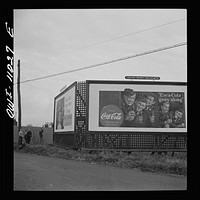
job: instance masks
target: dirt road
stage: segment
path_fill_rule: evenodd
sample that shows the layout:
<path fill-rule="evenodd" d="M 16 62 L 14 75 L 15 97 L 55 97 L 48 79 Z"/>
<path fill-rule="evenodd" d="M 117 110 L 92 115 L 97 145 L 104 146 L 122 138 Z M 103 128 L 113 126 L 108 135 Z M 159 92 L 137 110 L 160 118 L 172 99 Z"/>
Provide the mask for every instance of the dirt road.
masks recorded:
<path fill-rule="evenodd" d="M 139 170 L 135 170 L 123 169 L 115 167 L 96 165 L 89 163 L 83 162 L 43 156 L 38 155 L 15 152 L 14 155 L 14 190 L 39 191 L 87 191 L 112 191 L 110 190 L 120 191 L 133 190 L 131 191 L 158 190 L 186 190 L 187 177 L 181 177 L 173 175 L 164 175 L 142 172 Z"/>

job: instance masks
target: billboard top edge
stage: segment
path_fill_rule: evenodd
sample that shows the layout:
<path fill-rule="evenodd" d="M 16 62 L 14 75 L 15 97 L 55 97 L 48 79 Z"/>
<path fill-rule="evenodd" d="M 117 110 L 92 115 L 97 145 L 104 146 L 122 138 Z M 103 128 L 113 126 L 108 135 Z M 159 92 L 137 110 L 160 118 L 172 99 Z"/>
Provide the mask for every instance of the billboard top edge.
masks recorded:
<path fill-rule="evenodd" d="M 76 86 L 77 82 L 76 81 L 74 82 L 70 85 L 57 95 L 53 98 L 55 99 L 62 95 L 70 89 L 75 86 Z"/>
<path fill-rule="evenodd" d="M 136 80 L 138 81 L 134 81 L 118 80 L 86 80 L 86 83 L 89 84 L 137 84 L 152 85 L 187 85 L 187 82 L 178 82 L 162 81 L 140 81 Z"/>

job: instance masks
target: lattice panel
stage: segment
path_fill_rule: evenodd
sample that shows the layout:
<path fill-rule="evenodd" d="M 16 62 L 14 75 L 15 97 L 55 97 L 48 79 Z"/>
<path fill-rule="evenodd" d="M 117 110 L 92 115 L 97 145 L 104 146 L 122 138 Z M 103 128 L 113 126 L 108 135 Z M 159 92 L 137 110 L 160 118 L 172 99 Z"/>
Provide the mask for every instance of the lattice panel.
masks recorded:
<path fill-rule="evenodd" d="M 76 142 L 76 147 L 85 147 L 85 142 L 86 126 L 85 122 L 86 116 L 86 83 L 84 82 L 79 82 L 77 83 L 76 102 L 76 131 L 75 129 L 76 135 L 76 139 L 75 144 Z"/>
<path fill-rule="evenodd" d="M 77 89 L 76 104 L 76 117 L 80 117 L 84 116 L 85 118 L 86 114 L 86 83 L 84 82 L 78 82 L 77 85 Z"/>
<path fill-rule="evenodd" d="M 162 134 L 162 135 L 151 134 L 127 133 L 128 134 L 122 133 L 117 133 L 115 134 L 111 133 L 105 134 L 107 133 L 87 133 L 86 140 L 86 148 L 90 148 L 99 149 L 103 148 L 112 149 L 174 149 L 174 148 L 178 149 L 187 148 L 187 145 L 186 136 L 171 136 Z"/>
<path fill-rule="evenodd" d="M 187 138 L 186 136 L 182 136 L 162 135 L 161 137 L 160 148 L 166 148 L 171 149 L 176 148 L 180 149 L 178 148 L 187 148 Z"/>

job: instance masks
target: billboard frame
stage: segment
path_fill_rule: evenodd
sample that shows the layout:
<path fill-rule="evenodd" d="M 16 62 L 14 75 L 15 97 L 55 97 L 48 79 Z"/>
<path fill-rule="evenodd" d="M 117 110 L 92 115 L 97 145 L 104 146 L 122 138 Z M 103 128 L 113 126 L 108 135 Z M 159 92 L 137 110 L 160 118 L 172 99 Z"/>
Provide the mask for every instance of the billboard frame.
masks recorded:
<path fill-rule="evenodd" d="M 69 141 L 70 141 L 70 145 L 68 145 L 73 147 L 75 146 L 76 130 L 76 109 L 77 93 L 77 82 L 73 82 L 73 83 L 62 91 L 57 95 L 54 98 L 54 103 L 53 120 L 53 125 L 54 123 L 53 130 L 53 140 L 55 143 L 56 137 L 57 135 L 61 137 L 65 137 L 66 139 L 64 139 Z M 56 109 L 56 100 L 63 95 L 68 91 L 73 88 L 74 86 L 75 88 L 75 94 L 74 101 L 75 99 L 74 106 L 74 118 L 73 131 L 55 131 L 56 124 L 55 119 L 56 111 L 55 107 Z M 69 137 L 71 139 L 69 140 L 68 139 Z"/>
<path fill-rule="evenodd" d="M 90 91 L 89 91 L 91 83 L 92 84 L 117 84 L 138 85 L 154 85 L 179 86 L 187 86 L 187 83 L 185 82 L 169 82 L 151 81 L 133 81 L 107 80 L 86 80 L 86 88 L 87 94 L 86 92 L 87 97 L 86 106 L 86 132 L 89 133 L 116 133 L 116 131 L 93 131 L 89 130 L 89 103 L 90 105 L 89 99 Z M 149 134 L 162 134 L 167 132 L 161 132 L 155 131 L 157 132 L 139 131 L 117 131 L 118 132 L 122 134 L 134 133 Z M 187 135 L 187 131 L 185 132 L 175 132 L 171 131 L 166 133 L 168 134 L 166 135 L 176 135 L 178 134 L 183 135 Z M 185 107 L 187 106 L 186 104 Z"/>

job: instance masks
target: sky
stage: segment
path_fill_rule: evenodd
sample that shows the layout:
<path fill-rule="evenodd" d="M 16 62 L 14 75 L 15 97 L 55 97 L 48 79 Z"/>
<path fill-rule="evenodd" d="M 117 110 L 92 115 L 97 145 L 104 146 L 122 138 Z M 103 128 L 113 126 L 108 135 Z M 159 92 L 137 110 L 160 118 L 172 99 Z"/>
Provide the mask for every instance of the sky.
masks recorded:
<path fill-rule="evenodd" d="M 20 60 L 21 76 L 21 82 L 63 72 L 93 65 L 160 48 L 184 42 L 187 42 L 187 9 L 23 9 L 14 9 L 14 83 L 17 83 L 17 61 Z M 160 81 L 179 82 L 187 82 L 187 45 L 174 48 L 109 64 L 65 74 L 58 76 L 26 82 L 20 84 L 21 94 L 22 118 L 22 127 L 31 124 L 34 126 L 41 126 L 47 122 L 53 122 L 53 117 L 54 97 L 60 93 L 60 89 L 71 84 L 76 81 L 95 80 L 126 80 L 124 76 L 160 76 Z M 17 85 L 14 85 L 14 96 L 15 116 L 18 120 Z"/>

